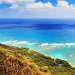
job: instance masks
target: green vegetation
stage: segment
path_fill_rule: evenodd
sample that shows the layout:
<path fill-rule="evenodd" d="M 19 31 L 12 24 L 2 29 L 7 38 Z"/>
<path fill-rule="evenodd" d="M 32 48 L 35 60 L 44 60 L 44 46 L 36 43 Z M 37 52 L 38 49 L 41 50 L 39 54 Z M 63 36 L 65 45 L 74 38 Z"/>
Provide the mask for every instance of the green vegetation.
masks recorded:
<path fill-rule="evenodd" d="M 0 75 L 75 75 L 75 68 L 74 68 L 66 61 L 58 59 L 54 59 L 50 57 L 44 55 L 35 51 L 31 50 L 28 48 L 21 48 L 9 46 L 4 45 L 0 44 Z"/>

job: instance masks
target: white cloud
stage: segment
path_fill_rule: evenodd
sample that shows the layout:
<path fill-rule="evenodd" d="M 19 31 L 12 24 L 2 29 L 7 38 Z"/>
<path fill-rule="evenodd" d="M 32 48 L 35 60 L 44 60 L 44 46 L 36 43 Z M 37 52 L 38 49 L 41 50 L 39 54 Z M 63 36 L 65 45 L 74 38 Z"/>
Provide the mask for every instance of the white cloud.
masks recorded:
<path fill-rule="evenodd" d="M 47 43 L 42 43 L 40 46 L 41 48 L 46 49 L 52 49 L 62 47 L 70 47 L 75 46 L 75 43 L 51 43 L 53 44 Z"/>
<path fill-rule="evenodd" d="M 28 45 L 33 45 L 37 44 L 32 42 L 26 41 L 20 41 L 14 40 L 16 41 L 9 41 L 1 42 L 2 44 L 15 46 L 23 46 L 21 45 L 25 46 L 24 45 L 30 46 Z"/>
<path fill-rule="evenodd" d="M 0 0 L 0 4 L 3 3 L 14 3 L 15 0 Z"/>
<path fill-rule="evenodd" d="M 26 6 L 26 8 L 31 8 L 31 9 L 35 8 L 39 8 L 37 9 L 42 8 L 44 11 L 44 9 L 47 10 L 44 8 L 48 8 L 54 10 L 51 8 L 55 8 L 61 10 L 61 8 L 67 9 L 71 8 L 75 8 L 75 6 L 72 4 L 68 5 L 70 4 L 66 1 L 64 0 L 58 0 L 58 2 L 57 6 L 53 6 L 52 3 L 49 2 L 45 3 L 40 2 L 36 3 L 35 2 L 33 3 L 28 3 Z"/>
<path fill-rule="evenodd" d="M 68 2 L 67 2 L 63 0 L 62 1 L 58 1 L 58 3 L 57 7 L 69 7 L 69 6 Z"/>
<path fill-rule="evenodd" d="M 25 7 L 28 11 L 28 12 L 32 13 L 32 16 L 34 13 L 35 17 L 49 18 L 75 18 L 75 6 L 73 4 L 69 5 L 69 3 L 67 1 L 63 0 L 59 0 L 57 6 L 53 6 L 52 3 L 49 2 L 45 3 L 40 2 L 26 5 L 26 7 Z M 34 10 L 34 8 L 35 8 L 35 9 Z M 33 15 L 33 17 L 34 17 L 34 16 Z"/>
<path fill-rule="evenodd" d="M 8 8 L 10 9 L 16 9 L 20 7 L 18 4 L 11 4 L 13 5 Z"/>
<path fill-rule="evenodd" d="M 22 2 L 27 3 L 31 3 L 36 1 L 34 0 L 0 0 L 0 3 L 24 3 Z"/>
<path fill-rule="evenodd" d="M 12 7 L 11 5 L 7 11 L 4 12 L 7 12 L 8 10 L 8 14 L 10 14 L 10 16 L 14 17 L 17 16 L 15 17 L 20 17 L 23 18 L 21 17 L 26 18 L 75 18 L 75 5 L 71 4 L 70 6 L 69 3 L 67 1 L 63 0 L 58 0 L 58 2 L 57 6 L 53 6 L 52 3 L 48 2 L 47 3 L 37 2 L 36 4 L 35 0 L 1 0 L 4 1 L 11 3 L 12 3 Z M 13 11 L 13 14 L 10 13 L 9 11 L 9 9 L 12 13 Z M 14 10 L 12 10 L 13 8 Z M 14 11 L 15 9 L 16 11 Z M 17 12 L 17 15 L 16 13 Z"/>
<path fill-rule="evenodd" d="M 26 8 L 31 9 L 36 8 L 37 9 L 42 8 L 42 9 L 46 8 L 50 8 L 54 6 L 49 2 L 45 3 L 39 2 L 37 3 L 31 3 L 27 5 L 26 4 Z"/>

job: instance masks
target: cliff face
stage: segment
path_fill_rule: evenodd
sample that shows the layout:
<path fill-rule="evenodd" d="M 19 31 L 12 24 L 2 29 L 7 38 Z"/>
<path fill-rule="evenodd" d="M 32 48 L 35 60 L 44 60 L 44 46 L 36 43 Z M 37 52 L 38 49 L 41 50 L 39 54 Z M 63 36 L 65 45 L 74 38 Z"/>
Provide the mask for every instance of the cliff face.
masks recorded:
<path fill-rule="evenodd" d="M 44 55 L 39 53 L 32 50 L 30 50 L 27 48 L 21 48 L 11 47 L 4 45 L 0 44 L 0 75 L 75 75 L 75 68 L 74 68 L 69 64 L 65 61 L 63 60 L 57 59 L 53 59 L 50 57 L 44 56 Z"/>

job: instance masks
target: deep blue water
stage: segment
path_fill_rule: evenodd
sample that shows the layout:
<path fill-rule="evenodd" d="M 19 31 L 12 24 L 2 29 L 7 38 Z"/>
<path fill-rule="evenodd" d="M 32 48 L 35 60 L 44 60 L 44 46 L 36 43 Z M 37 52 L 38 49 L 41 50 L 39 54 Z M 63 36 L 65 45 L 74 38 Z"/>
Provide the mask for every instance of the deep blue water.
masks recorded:
<path fill-rule="evenodd" d="M 50 56 L 54 58 L 58 58 L 66 60 L 72 64 L 74 67 L 75 65 L 75 20 L 64 20 L 60 19 L 62 20 L 50 19 L 52 20 L 46 19 L 40 19 L 42 20 L 38 19 L 40 20 L 34 19 L 35 20 L 31 19 L 27 20 L 29 19 L 0 19 L 0 43 L 2 43 L 8 45 L 12 45 L 20 47 L 27 47 L 29 48 L 45 54 L 46 55 Z"/>

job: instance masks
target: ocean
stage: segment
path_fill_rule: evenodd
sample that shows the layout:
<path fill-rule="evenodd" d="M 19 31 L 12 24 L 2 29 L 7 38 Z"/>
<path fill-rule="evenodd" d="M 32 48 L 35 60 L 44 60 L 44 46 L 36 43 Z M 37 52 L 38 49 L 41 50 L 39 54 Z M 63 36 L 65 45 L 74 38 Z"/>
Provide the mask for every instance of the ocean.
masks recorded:
<path fill-rule="evenodd" d="M 23 47 L 30 48 L 32 50 L 34 50 L 44 54 L 47 56 L 51 56 L 53 58 L 57 58 L 68 61 L 72 66 L 75 66 L 75 20 L 73 20 L 67 19 L 69 20 L 63 19 L 0 19 L 0 43 L 7 45 L 10 45 L 19 47 Z"/>

